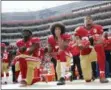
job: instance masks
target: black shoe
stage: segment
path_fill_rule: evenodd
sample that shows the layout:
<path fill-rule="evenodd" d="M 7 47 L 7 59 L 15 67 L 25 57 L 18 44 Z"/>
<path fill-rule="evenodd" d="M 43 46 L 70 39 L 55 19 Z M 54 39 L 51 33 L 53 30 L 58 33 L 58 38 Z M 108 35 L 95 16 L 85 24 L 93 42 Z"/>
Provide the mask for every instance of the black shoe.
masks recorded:
<path fill-rule="evenodd" d="M 14 84 L 18 83 L 18 81 L 13 81 L 13 85 Z"/>
<path fill-rule="evenodd" d="M 7 84 L 7 82 L 4 82 L 4 84 Z"/>
<path fill-rule="evenodd" d="M 83 76 L 79 76 L 81 77 L 79 79 L 83 80 Z"/>
<path fill-rule="evenodd" d="M 100 83 L 108 83 L 110 81 L 105 78 L 104 79 L 100 79 Z"/>
<path fill-rule="evenodd" d="M 93 82 L 95 79 L 94 75 L 92 78 Z"/>
<path fill-rule="evenodd" d="M 58 85 L 64 85 L 65 83 L 65 79 L 62 77 L 61 77 L 57 84 Z"/>
<path fill-rule="evenodd" d="M 84 80 L 88 83 L 90 83 L 92 81 L 90 80 Z"/>

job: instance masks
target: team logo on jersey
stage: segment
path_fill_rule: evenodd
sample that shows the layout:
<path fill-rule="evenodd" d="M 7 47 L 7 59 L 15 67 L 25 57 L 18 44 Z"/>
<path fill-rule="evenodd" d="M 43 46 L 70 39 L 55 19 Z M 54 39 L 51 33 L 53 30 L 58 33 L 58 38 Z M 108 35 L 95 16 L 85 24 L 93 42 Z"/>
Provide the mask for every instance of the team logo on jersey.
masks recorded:
<path fill-rule="evenodd" d="M 97 29 L 94 29 L 93 32 L 96 33 L 97 33 Z"/>

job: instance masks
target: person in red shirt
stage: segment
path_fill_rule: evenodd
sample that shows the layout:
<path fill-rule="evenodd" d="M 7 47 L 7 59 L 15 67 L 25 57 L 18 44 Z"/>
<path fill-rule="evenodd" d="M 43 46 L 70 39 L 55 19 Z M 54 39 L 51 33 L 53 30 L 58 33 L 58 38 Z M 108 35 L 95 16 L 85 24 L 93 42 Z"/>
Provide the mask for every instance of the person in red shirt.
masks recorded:
<path fill-rule="evenodd" d="M 35 37 L 32 37 L 32 32 L 29 30 L 24 30 L 22 34 L 23 35 L 23 39 L 20 40 L 16 43 L 19 49 L 18 51 L 19 51 L 18 55 L 15 57 L 15 61 L 17 59 L 18 62 L 19 60 L 20 69 L 22 77 L 21 85 L 22 84 L 24 86 L 34 84 L 36 81 L 36 79 L 33 79 L 34 67 L 35 69 L 37 65 L 38 69 L 39 69 L 40 63 L 41 58 L 43 57 L 42 50 L 40 48 L 40 39 Z"/>
<path fill-rule="evenodd" d="M 105 76 L 105 61 L 106 59 L 105 58 L 104 45 L 103 46 L 104 42 L 103 35 L 102 37 L 104 30 L 103 32 L 103 27 L 100 25 L 95 24 L 94 25 L 93 20 L 91 16 L 87 16 L 85 19 L 85 26 L 89 32 L 90 36 L 92 36 L 92 37 L 94 41 L 94 47 L 96 51 L 97 55 L 97 60 L 99 67 L 100 82 L 103 83 L 108 83 L 108 81 Z"/>
<path fill-rule="evenodd" d="M 80 26 L 76 28 L 74 32 L 74 35 L 76 39 L 77 45 L 79 47 L 80 51 L 80 62 L 83 75 L 84 78 L 86 82 L 91 82 L 92 78 L 92 71 L 91 62 L 95 61 L 96 59 L 97 61 L 96 55 L 96 51 L 95 53 L 94 47 L 92 47 L 88 38 L 88 31 L 83 27 L 85 26 Z"/>
<path fill-rule="evenodd" d="M 82 79 L 83 79 L 81 67 L 80 62 L 80 56 L 79 58 L 80 54 L 80 50 L 78 46 L 76 46 L 77 44 L 76 39 L 75 41 L 75 37 L 74 40 L 72 40 L 69 44 L 69 48 L 73 56 L 73 64 L 71 68 L 72 74 L 72 78 L 73 80 L 78 78 L 76 77 L 75 72 L 75 65 L 77 65 L 78 70 L 79 74 L 79 78 Z"/>
<path fill-rule="evenodd" d="M 2 56 L 1 60 L 2 64 L 1 64 L 2 66 L 1 69 L 2 67 L 1 72 L 2 70 L 1 74 L 2 80 L 2 84 L 7 84 L 7 82 L 9 75 L 9 53 L 7 52 L 5 43 L 1 43 L 0 47 L 1 45 L 1 56 Z M 6 75 L 6 79 L 5 81 L 4 72 Z"/>
<path fill-rule="evenodd" d="M 110 77 L 111 75 L 111 53 L 110 55 L 111 49 L 111 38 L 108 33 L 109 32 L 104 32 L 103 36 L 104 38 L 104 46 L 106 59 L 106 77 Z M 109 65 L 109 69 L 108 67 Z"/>
<path fill-rule="evenodd" d="M 104 32 L 103 36 L 104 40 L 104 45 L 105 51 L 111 51 L 111 36 L 107 33 L 109 32 Z"/>
<path fill-rule="evenodd" d="M 66 49 L 68 46 L 69 41 L 70 37 L 70 35 L 69 34 L 65 34 L 65 26 L 63 24 L 59 23 L 56 23 L 51 26 L 51 31 L 52 35 L 48 37 L 49 51 L 50 52 L 52 57 L 56 58 L 57 62 L 56 70 L 57 74 L 57 77 L 59 81 L 57 84 L 58 85 L 64 85 L 65 83 L 65 74 L 66 62 L 67 62 L 66 58 L 67 54 L 66 56 L 67 49 Z"/>
<path fill-rule="evenodd" d="M 29 30 L 24 31 L 26 30 L 24 30 L 22 34 L 23 35 L 23 39 L 18 40 L 16 43 L 16 44 L 18 48 L 18 53 L 17 51 L 18 55 L 22 54 L 26 54 L 26 50 L 32 45 L 31 40 L 32 32 Z M 27 68 L 27 63 L 25 59 L 23 59 L 19 60 L 20 69 L 22 78 L 21 84 L 26 78 Z M 13 61 L 17 61 L 15 63 L 18 61 L 16 60 Z M 23 64 L 24 64 L 24 65 L 23 66 Z"/>
<path fill-rule="evenodd" d="M 91 16 L 86 16 L 84 20 L 85 25 L 83 26 L 81 26 L 81 30 L 82 30 L 86 31 L 88 35 L 86 36 L 90 36 L 89 37 L 91 41 L 91 37 L 92 38 L 94 42 L 92 43 L 94 46 L 97 56 L 97 61 L 99 66 L 100 80 L 101 83 L 108 83 L 108 81 L 105 77 L 105 56 L 103 44 L 103 40 L 102 36 L 103 32 L 103 29 L 101 25 L 94 24 Z M 92 50 L 88 50 L 88 52 L 90 51 Z"/>

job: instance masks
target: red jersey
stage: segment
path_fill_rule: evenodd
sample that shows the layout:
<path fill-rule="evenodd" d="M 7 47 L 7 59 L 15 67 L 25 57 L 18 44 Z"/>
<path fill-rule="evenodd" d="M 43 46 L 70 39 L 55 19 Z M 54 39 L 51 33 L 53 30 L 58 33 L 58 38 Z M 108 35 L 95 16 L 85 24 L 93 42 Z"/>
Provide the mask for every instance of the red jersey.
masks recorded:
<path fill-rule="evenodd" d="M 57 53 L 59 49 L 59 45 L 61 42 L 60 40 L 60 42 L 55 40 L 54 36 L 52 35 L 51 34 L 48 38 L 48 43 L 52 48 L 52 57 L 57 58 Z M 67 34 L 62 34 L 61 37 L 61 39 L 65 41 L 66 40 L 70 39 L 71 37 L 71 35 Z"/>
<path fill-rule="evenodd" d="M 69 48 L 64 49 L 66 50 L 61 50 L 59 49 L 57 58 L 59 58 L 57 59 L 63 62 L 66 62 L 67 60 L 66 56 L 70 57 L 71 58 L 72 58 L 72 54 L 69 49 Z"/>
<path fill-rule="evenodd" d="M 53 35 L 50 35 L 48 38 L 48 43 L 52 48 L 52 52 L 57 52 L 59 47 L 57 44 L 57 43 Z"/>
<path fill-rule="evenodd" d="M 87 29 L 83 26 L 79 26 L 81 27 L 76 28 L 75 32 L 75 36 L 79 36 L 81 39 L 81 44 L 84 48 L 86 44 L 87 46 L 87 48 L 85 48 L 80 51 L 81 53 L 81 55 L 86 55 L 90 53 L 92 49 L 88 47 L 90 44 L 89 40 L 88 39 L 89 34 Z M 87 39 L 86 40 L 86 38 L 87 38 Z"/>
<path fill-rule="evenodd" d="M 103 27 L 100 25 L 95 24 L 95 26 L 94 24 L 90 30 L 89 29 L 89 34 L 91 35 L 95 35 L 98 34 L 100 34 L 98 35 L 103 34 Z"/>
<path fill-rule="evenodd" d="M 27 53 L 29 49 L 32 45 L 33 43 L 37 43 L 41 41 L 40 40 L 39 38 L 32 37 L 34 38 L 31 38 L 26 42 L 25 43 L 23 39 L 17 41 L 16 45 L 19 47 L 21 47 L 25 46 L 27 48 L 25 52 L 24 53 L 24 54 L 28 54 Z M 21 53 L 19 50 L 19 55 Z"/>
<path fill-rule="evenodd" d="M 104 49 L 107 50 L 111 50 L 111 37 L 107 37 L 109 38 L 104 38 Z"/>
<path fill-rule="evenodd" d="M 89 31 L 89 35 L 92 36 L 93 36 L 94 41 L 97 41 L 101 39 L 101 37 L 100 37 L 103 33 L 103 27 L 100 25 L 94 24 L 96 25 L 93 25 L 91 29 Z"/>
<path fill-rule="evenodd" d="M 74 43 L 75 45 L 76 41 L 71 41 L 69 44 L 69 49 L 73 56 L 76 56 L 80 54 L 80 50 L 78 46 L 74 46 Z"/>
<path fill-rule="evenodd" d="M 9 61 L 9 54 L 6 50 L 3 54 L 2 61 L 8 63 Z"/>
<path fill-rule="evenodd" d="M 43 58 L 44 54 L 44 50 L 42 48 L 38 48 L 40 49 L 36 49 L 33 53 L 32 56 L 37 57 L 41 59 Z"/>

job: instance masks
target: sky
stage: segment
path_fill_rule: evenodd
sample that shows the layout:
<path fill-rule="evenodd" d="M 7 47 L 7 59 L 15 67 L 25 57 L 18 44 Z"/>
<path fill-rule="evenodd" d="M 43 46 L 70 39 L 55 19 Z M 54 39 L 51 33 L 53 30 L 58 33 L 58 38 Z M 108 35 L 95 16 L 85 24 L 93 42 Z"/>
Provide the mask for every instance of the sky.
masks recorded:
<path fill-rule="evenodd" d="M 23 12 L 32 11 L 36 11 L 49 8 L 57 6 L 66 4 L 74 2 L 79 2 L 77 1 L 1 1 L 2 5 L 1 8 L 2 6 L 2 13 L 9 12 Z"/>

